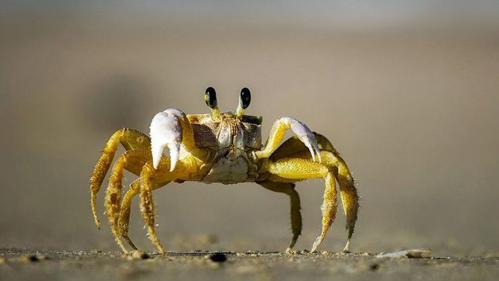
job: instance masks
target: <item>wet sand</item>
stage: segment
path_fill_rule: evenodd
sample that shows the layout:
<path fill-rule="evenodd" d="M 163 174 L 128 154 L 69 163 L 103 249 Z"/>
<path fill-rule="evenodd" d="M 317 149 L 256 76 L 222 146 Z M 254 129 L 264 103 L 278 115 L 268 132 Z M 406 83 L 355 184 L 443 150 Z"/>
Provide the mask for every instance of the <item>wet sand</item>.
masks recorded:
<path fill-rule="evenodd" d="M 284 280 L 333 280 L 363 280 L 373 278 L 382 278 L 386 280 L 496 280 L 499 276 L 499 257 L 471 257 L 381 258 L 375 253 L 354 253 L 348 254 L 328 252 L 310 253 L 305 251 L 294 254 L 275 252 L 208 252 L 204 251 L 182 252 L 168 252 L 166 256 L 150 255 L 126 257 L 117 252 L 52 250 L 40 251 L 33 249 L 0 249 L 0 280 L 156 280 L 160 279 L 173 280 L 187 279 L 192 280 Z"/>

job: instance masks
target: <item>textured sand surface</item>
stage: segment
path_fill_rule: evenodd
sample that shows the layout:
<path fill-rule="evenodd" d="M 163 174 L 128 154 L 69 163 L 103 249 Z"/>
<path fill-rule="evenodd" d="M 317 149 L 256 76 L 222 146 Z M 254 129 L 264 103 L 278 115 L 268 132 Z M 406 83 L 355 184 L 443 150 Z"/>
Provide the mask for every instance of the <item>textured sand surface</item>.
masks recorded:
<path fill-rule="evenodd" d="M 499 257 L 469 257 L 465 258 L 449 257 L 436 257 L 416 259 L 402 258 L 379 258 L 374 254 L 365 253 L 359 254 L 340 254 L 329 252 L 322 252 L 317 254 L 299 253 L 292 255 L 274 252 L 222 252 L 228 259 L 224 262 L 214 262 L 209 257 L 215 252 L 170 252 L 164 257 L 153 255 L 144 259 L 123 257 L 117 252 L 77 251 L 42 251 L 11 249 L 1 249 L 0 254 L 3 258 L 0 267 L 0 279 L 5 281 L 10 280 L 235 280 L 320 280 L 366 280 L 374 278 L 390 280 L 496 280 L 499 276 Z"/>

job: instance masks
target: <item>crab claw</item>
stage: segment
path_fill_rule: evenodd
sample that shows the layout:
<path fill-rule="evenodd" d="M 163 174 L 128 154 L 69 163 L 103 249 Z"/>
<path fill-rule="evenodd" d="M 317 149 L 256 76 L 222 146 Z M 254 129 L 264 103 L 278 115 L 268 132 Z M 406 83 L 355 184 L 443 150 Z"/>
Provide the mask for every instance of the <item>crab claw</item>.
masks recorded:
<path fill-rule="evenodd" d="M 317 140 L 315 135 L 308 126 L 301 122 L 293 118 L 287 117 L 283 117 L 281 121 L 287 125 L 293 132 L 304 144 L 310 152 L 313 161 L 321 162 L 320 152 Z"/>
<path fill-rule="evenodd" d="M 170 171 L 173 171 L 179 158 L 180 147 L 182 142 L 182 132 L 181 119 L 185 118 L 185 114 L 181 111 L 177 109 L 168 109 L 155 115 L 151 122 L 150 129 L 152 156 L 154 170 L 158 167 L 165 148 L 168 146 L 170 158 Z"/>

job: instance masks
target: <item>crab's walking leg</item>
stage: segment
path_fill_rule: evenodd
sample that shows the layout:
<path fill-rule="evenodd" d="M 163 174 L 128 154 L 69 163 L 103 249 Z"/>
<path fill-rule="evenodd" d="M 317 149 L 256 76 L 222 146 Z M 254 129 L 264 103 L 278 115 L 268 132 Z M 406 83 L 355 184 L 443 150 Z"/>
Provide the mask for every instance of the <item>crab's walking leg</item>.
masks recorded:
<path fill-rule="evenodd" d="M 311 249 L 311 252 L 315 252 L 317 248 L 322 242 L 335 219 L 337 207 L 337 193 L 335 185 L 336 181 L 332 173 L 328 173 L 325 178 L 325 184 L 326 186 L 323 197 L 323 203 L 321 207 L 323 217 L 322 218 L 322 228 L 321 233 L 315 240 Z"/>
<path fill-rule="evenodd" d="M 331 170 L 335 172 L 335 176 L 339 184 L 340 196 L 346 217 L 346 225 L 348 236 L 344 251 L 349 253 L 350 241 L 354 231 L 358 215 L 359 203 L 359 196 L 352 176 L 346 163 L 339 154 L 327 138 L 319 134 L 315 133 L 321 153 L 322 164 L 328 166 Z M 271 159 L 276 160 L 284 158 L 294 158 L 311 159 L 307 149 L 298 138 L 292 137 L 286 141 L 272 154 Z"/>
<path fill-rule="evenodd" d="M 119 218 L 118 222 L 119 226 L 119 231 L 123 239 L 128 242 L 131 247 L 135 250 L 137 250 L 137 248 L 128 235 L 129 227 L 130 213 L 132 201 L 133 198 L 140 193 L 140 178 L 132 183 L 127 191 L 124 196 L 121 204 Z M 165 183 L 161 185 L 154 185 L 153 188 L 154 189 L 160 188 L 168 183 Z"/>
<path fill-rule="evenodd" d="M 330 170 L 334 171 L 334 174 L 339 184 L 340 196 L 346 218 L 347 240 L 343 252 L 350 252 L 350 243 L 355 227 L 358 215 L 359 203 L 359 197 L 355 185 L 354 180 L 345 162 L 338 154 L 327 151 L 322 151 L 321 154 L 323 160 L 322 164 L 328 166 Z M 305 150 L 304 152 L 294 155 L 297 157 L 309 158 Z"/>
<path fill-rule="evenodd" d="M 343 252 L 350 252 L 350 243 L 355 227 L 358 215 L 359 203 L 359 196 L 352 176 L 345 161 L 337 154 L 330 152 L 320 152 L 324 160 L 324 164 L 328 165 L 331 169 L 336 168 L 336 172 L 335 175 L 339 184 L 340 196 L 346 218 L 346 227 L 348 234 L 346 243 Z"/>
<path fill-rule="evenodd" d="M 284 117 L 279 119 L 274 123 L 270 133 L 269 138 L 267 142 L 265 147 L 260 151 L 255 152 L 256 157 L 260 159 L 265 158 L 269 158 L 275 150 L 279 147 L 280 143 L 284 137 L 287 130 L 291 129 L 301 142 L 306 146 L 310 153 L 314 161 L 316 160 L 321 161 L 319 149 L 318 144 L 316 138 L 314 134 L 306 125 L 299 121 L 295 119 L 288 117 Z"/>
<path fill-rule="evenodd" d="M 110 137 L 105 146 L 102 154 L 96 164 L 90 179 L 90 184 L 91 206 L 94 219 L 96 226 L 100 229 L 100 222 L 97 216 L 96 207 L 96 197 L 106 174 L 110 166 L 117 149 L 120 143 L 124 146 L 126 150 L 137 149 L 148 151 L 150 151 L 150 140 L 148 136 L 136 130 L 125 128 L 117 131 Z"/>
<path fill-rule="evenodd" d="M 130 246 L 135 250 L 137 250 L 137 248 L 128 235 L 130 215 L 130 211 L 132 200 L 139 193 L 140 189 L 140 181 L 134 181 L 123 197 L 120 209 L 119 220 L 118 219 L 119 230 L 121 237 L 127 241 Z"/>
<path fill-rule="evenodd" d="M 275 161 L 268 161 L 267 170 L 272 176 L 268 180 L 285 182 L 290 180 L 295 181 L 317 178 L 324 178 L 326 186 L 324 194 L 322 209 L 322 229 L 321 233 L 317 238 L 312 247 L 312 251 L 315 251 L 323 240 L 335 218 L 337 205 L 336 200 L 336 194 L 334 173 L 327 166 L 308 159 L 294 158 L 286 158 Z"/>
<path fill-rule="evenodd" d="M 292 252 L 297 240 L 301 233 L 302 229 L 302 222 L 300 198 L 298 193 L 294 187 L 295 185 L 291 183 L 286 183 L 266 181 L 264 182 L 257 182 L 263 187 L 272 191 L 287 194 L 290 199 L 290 205 L 291 227 L 293 236 L 289 245 L 285 252 L 289 252 L 288 253 Z"/>
<path fill-rule="evenodd" d="M 126 154 L 122 154 L 114 166 L 110 177 L 108 187 L 106 191 L 105 204 L 106 214 L 110 224 L 113 235 L 117 243 L 125 254 L 128 252 L 124 246 L 119 233 L 118 222 L 118 218 L 120 205 L 123 173 L 125 168 L 126 162 Z"/>
<path fill-rule="evenodd" d="M 350 252 L 350 244 L 351 238 L 354 232 L 356 222 L 358 218 L 359 200 L 359 196 L 355 184 L 354 179 L 346 163 L 327 138 L 319 134 L 316 134 L 321 150 L 321 156 L 328 158 L 325 164 L 332 168 L 336 168 L 336 178 L 339 184 L 340 194 L 344 212 L 346 216 L 346 227 L 348 234 L 347 242 L 342 252 Z"/>
<path fill-rule="evenodd" d="M 165 252 L 165 251 L 158 238 L 155 228 L 154 205 L 152 196 L 153 184 L 152 178 L 154 173 L 153 167 L 149 164 L 145 164 L 140 175 L 140 209 L 147 227 L 148 237 L 153 244 L 162 256 Z"/>
<path fill-rule="evenodd" d="M 174 171 L 169 171 L 170 163 L 169 157 L 163 156 L 158 166 L 158 169 L 154 169 L 152 161 L 148 161 L 142 168 L 139 179 L 140 181 L 140 208 L 147 230 L 149 239 L 161 254 L 166 253 L 157 236 L 155 228 L 154 205 L 152 195 L 152 190 L 163 186 L 167 183 L 179 179 L 183 180 L 190 179 L 199 169 L 199 165 L 195 158 L 196 157 L 185 157 L 182 161 L 178 161 Z"/>
<path fill-rule="evenodd" d="M 129 150 L 120 156 L 116 162 L 113 168 L 110 176 L 107 191 L 106 189 L 105 204 L 106 214 L 113 234 L 117 243 L 124 252 L 128 253 L 121 240 L 122 236 L 119 225 L 120 203 L 121 198 L 122 182 L 124 170 L 128 170 L 138 175 L 146 162 L 151 159 L 149 151 L 137 150 Z"/>

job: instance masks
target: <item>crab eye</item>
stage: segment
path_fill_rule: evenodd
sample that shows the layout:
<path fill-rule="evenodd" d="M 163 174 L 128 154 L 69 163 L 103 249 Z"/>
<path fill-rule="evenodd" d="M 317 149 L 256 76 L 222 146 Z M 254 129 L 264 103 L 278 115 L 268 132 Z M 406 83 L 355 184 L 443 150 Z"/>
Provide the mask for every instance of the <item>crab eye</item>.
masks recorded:
<path fill-rule="evenodd" d="M 243 109 L 245 109 L 250 105 L 251 99 L 251 94 L 249 89 L 248 88 L 244 88 L 241 90 L 240 97 L 240 104 Z"/>
<path fill-rule="evenodd" d="M 214 108 L 217 106 L 217 102 L 216 93 L 215 89 L 212 87 L 208 87 L 205 92 L 205 101 L 208 106 L 213 109 Z"/>

